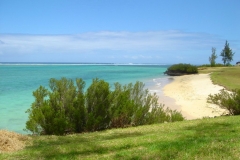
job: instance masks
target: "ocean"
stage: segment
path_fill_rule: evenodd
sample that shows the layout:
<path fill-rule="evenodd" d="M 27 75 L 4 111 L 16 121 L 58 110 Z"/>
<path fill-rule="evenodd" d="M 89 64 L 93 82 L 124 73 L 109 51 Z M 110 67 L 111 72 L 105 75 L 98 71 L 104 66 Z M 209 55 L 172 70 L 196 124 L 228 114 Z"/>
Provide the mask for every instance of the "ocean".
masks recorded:
<path fill-rule="evenodd" d="M 133 82 L 140 81 L 145 83 L 145 87 L 149 89 L 152 92 L 158 92 L 163 84 L 168 82 L 168 76 L 163 74 L 170 65 L 150 64 L 106 64 L 60 63 L 0 63 L 0 129 L 5 129 L 19 133 L 26 134 L 24 130 L 28 115 L 24 112 L 31 107 L 31 103 L 35 100 L 31 93 L 34 91 L 41 85 L 47 87 L 50 78 L 55 78 L 60 79 L 62 76 L 70 79 L 82 78 L 86 83 L 86 90 L 91 83 L 93 78 L 97 78 L 102 79 L 110 83 L 111 87 L 116 82 L 123 84 L 127 84 Z"/>

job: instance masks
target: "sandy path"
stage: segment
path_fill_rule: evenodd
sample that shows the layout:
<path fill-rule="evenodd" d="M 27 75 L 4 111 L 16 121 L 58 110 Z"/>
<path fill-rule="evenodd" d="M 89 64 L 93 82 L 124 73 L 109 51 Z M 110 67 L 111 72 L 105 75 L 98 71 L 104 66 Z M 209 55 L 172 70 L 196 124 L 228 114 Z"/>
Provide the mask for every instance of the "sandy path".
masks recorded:
<path fill-rule="evenodd" d="M 166 85 L 163 89 L 164 95 L 174 99 L 175 101 L 175 105 L 180 106 L 180 109 L 178 106 L 178 110 L 181 110 L 183 115 L 188 119 L 198 119 L 196 118 L 210 117 L 219 116 L 226 111 L 213 104 L 207 103 L 207 98 L 209 94 L 214 94 L 219 93 L 219 92 L 223 87 L 216 85 L 213 84 L 210 78 L 209 74 L 199 74 L 197 75 L 188 75 L 176 77 L 174 77 L 174 81 L 169 84 Z"/>

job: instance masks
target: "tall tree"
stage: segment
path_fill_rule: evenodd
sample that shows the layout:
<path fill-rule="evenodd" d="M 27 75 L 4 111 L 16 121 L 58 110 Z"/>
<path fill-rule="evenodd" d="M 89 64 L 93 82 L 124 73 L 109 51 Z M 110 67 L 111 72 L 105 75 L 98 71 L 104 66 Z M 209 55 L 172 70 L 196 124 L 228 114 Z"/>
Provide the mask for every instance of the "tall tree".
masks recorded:
<path fill-rule="evenodd" d="M 222 60 L 224 64 L 225 65 L 229 65 L 230 63 L 233 59 L 233 57 L 235 53 L 234 54 L 229 46 L 229 44 L 226 40 L 225 46 L 220 55 L 221 57 L 222 55 Z"/>
<path fill-rule="evenodd" d="M 211 67 L 214 67 L 216 63 L 216 59 L 217 57 L 216 52 L 216 48 L 212 47 L 212 53 L 210 57 L 209 56 L 209 60 Z"/>

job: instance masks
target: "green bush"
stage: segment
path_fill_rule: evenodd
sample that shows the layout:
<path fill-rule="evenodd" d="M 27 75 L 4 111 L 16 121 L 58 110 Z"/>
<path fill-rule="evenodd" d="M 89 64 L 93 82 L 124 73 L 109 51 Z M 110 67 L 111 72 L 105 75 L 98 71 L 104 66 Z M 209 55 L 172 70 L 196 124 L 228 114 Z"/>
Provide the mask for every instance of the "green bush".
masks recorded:
<path fill-rule="evenodd" d="M 70 130 L 74 132 L 79 132 L 83 131 L 84 119 L 84 102 L 83 89 L 85 84 L 82 79 L 76 79 L 77 89 L 74 85 L 73 81 L 65 78 L 60 79 L 62 80 L 50 79 L 49 86 L 52 92 L 50 92 L 45 88 L 41 86 L 35 91 L 32 93 L 36 100 L 32 104 L 31 108 L 26 111 L 29 113 L 29 118 L 26 124 L 26 129 L 34 133 L 39 134 L 55 134 L 60 135 L 65 134 L 66 130 Z"/>
<path fill-rule="evenodd" d="M 159 123 L 168 122 L 183 121 L 184 119 L 184 118 L 181 113 L 175 110 L 172 110 L 168 108 L 164 108 L 164 105 L 162 104 L 159 105 L 157 102 L 157 99 L 153 100 L 156 101 L 153 103 L 155 103 L 151 109 L 151 112 L 149 112 L 149 117 L 148 115 L 147 123 L 150 124 Z"/>
<path fill-rule="evenodd" d="M 86 99 L 87 117 L 88 115 L 87 122 L 87 127 L 88 131 L 93 131 L 102 130 L 108 128 L 108 127 L 110 120 L 109 109 L 110 111 L 110 98 L 109 100 L 110 92 L 110 87 L 108 83 L 103 80 L 95 79 L 93 79 L 92 83 L 88 89 L 87 88 Z"/>
<path fill-rule="evenodd" d="M 69 127 L 69 131 L 72 131 L 78 133 L 83 132 L 86 124 L 86 118 L 87 112 L 85 106 L 85 97 L 84 93 L 85 83 L 82 79 L 76 79 L 77 90 L 76 91 L 76 97 L 75 95 L 73 106 L 71 106 L 70 110 L 72 111 L 69 113 L 69 117 L 71 126 Z"/>
<path fill-rule="evenodd" d="M 209 64 L 205 64 L 197 66 L 198 67 L 224 67 L 226 66 L 220 63 L 215 64 L 214 66 L 212 66 Z"/>
<path fill-rule="evenodd" d="M 118 83 L 114 83 L 114 88 L 111 92 L 109 83 L 105 82 L 104 80 L 94 79 L 85 93 L 84 92 L 85 82 L 81 79 L 76 79 L 75 83 L 69 79 L 63 78 L 59 80 L 55 79 L 50 79 L 49 84 L 50 91 L 47 89 L 41 86 L 35 91 L 33 93 L 35 100 L 32 104 L 31 108 L 26 111 L 29 115 L 26 125 L 26 130 L 35 134 L 58 135 L 63 135 L 67 133 L 74 133 L 89 132 L 113 128 L 142 125 L 156 123 L 180 121 L 184 119 L 180 112 L 169 110 L 171 109 L 163 109 L 164 106 L 158 104 L 158 98 L 156 94 L 150 95 L 147 89 L 144 89 L 144 84 L 141 82 L 132 83 L 123 86 Z"/>
<path fill-rule="evenodd" d="M 172 75 L 179 75 L 190 74 L 194 74 L 198 73 L 198 71 L 197 66 L 194 66 L 190 64 L 185 64 L 179 63 L 181 64 L 176 64 L 169 67 L 165 73 L 165 74 Z"/>
<path fill-rule="evenodd" d="M 132 83 L 123 86 L 119 83 L 115 83 L 114 86 L 114 90 L 111 95 L 111 128 L 115 128 L 128 126 L 131 125 L 132 121 L 132 118 L 134 114 L 135 110 L 133 106 L 134 106 L 134 101 L 131 99 L 134 98 L 130 95 L 132 95 L 133 85 Z"/>
<path fill-rule="evenodd" d="M 234 115 L 240 115 L 240 89 L 236 90 L 233 90 L 231 94 L 230 92 L 223 89 L 220 92 L 220 93 L 213 95 L 209 95 L 207 100 L 208 100 L 209 103 L 212 103 L 220 106 L 221 108 L 226 109 L 229 111 L 229 114 Z"/>

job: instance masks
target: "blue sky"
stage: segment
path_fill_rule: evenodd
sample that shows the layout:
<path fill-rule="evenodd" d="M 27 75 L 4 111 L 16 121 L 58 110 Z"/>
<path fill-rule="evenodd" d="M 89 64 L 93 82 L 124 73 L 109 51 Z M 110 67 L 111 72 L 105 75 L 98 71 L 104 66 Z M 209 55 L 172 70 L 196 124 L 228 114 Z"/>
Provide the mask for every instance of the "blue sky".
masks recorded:
<path fill-rule="evenodd" d="M 227 39 L 235 54 L 233 63 L 240 60 L 240 0 L 84 0 L 0 0 L 0 62 L 82 62 L 127 63 L 181 63 L 204 64 L 209 63 L 208 58 L 211 54 L 211 48 L 215 47 L 218 55 L 219 55 Z M 221 63 L 221 57 L 219 56 L 216 61 Z"/>

